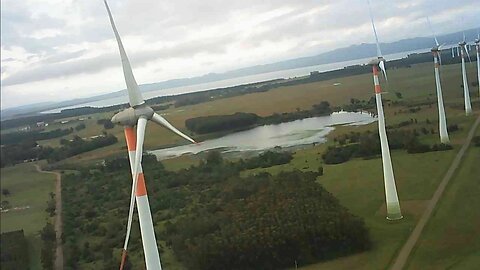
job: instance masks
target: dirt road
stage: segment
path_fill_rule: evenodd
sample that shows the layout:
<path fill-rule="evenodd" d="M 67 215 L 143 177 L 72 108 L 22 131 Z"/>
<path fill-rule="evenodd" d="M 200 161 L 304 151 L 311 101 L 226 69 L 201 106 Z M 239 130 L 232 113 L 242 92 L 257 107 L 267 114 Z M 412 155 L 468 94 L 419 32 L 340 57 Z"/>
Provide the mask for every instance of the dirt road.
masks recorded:
<path fill-rule="evenodd" d="M 62 217 L 62 208 L 61 185 L 61 174 L 58 172 L 45 171 L 41 170 L 39 165 L 35 164 L 37 171 L 41 173 L 45 173 L 54 174 L 56 177 L 56 185 L 55 189 L 56 207 L 55 225 L 56 237 L 56 245 L 55 260 L 54 264 L 55 270 L 63 270 L 63 251 L 62 234 L 63 230 Z"/>
<path fill-rule="evenodd" d="M 477 128 L 480 122 L 480 115 L 476 120 L 469 132 L 466 140 L 458 153 L 452 163 L 444 177 L 435 192 L 432 198 L 428 203 L 427 207 L 425 210 L 416 226 L 406 242 L 400 251 L 391 268 L 391 270 L 399 270 L 403 269 L 406 263 L 411 252 L 419 238 L 426 224 L 431 217 L 432 213 L 451 178 L 454 173 L 457 169 L 465 153 L 469 146 Z"/>

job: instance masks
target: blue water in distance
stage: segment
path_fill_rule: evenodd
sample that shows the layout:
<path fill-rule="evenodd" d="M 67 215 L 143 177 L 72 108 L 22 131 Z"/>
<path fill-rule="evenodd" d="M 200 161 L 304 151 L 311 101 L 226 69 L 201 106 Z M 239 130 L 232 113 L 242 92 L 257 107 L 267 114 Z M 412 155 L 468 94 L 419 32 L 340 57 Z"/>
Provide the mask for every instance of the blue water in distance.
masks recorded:
<path fill-rule="evenodd" d="M 212 82 L 186 86 L 171 88 L 155 90 L 142 93 L 144 99 L 148 99 L 161 96 L 175 95 L 187 93 L 199 92 L 213 89 L 233 86 L 282 78 L 287 79 L 309 75 L 310 71 L 315 71 L 324 72 L 339 69 L 348 66 L 368 63 L 373 57 L 359 59 L 319 65 L 278 71 L 258 74 L 234 78 Z M 64 109 L 69 109 L 88 106 L 95 107 L 103 107 L 126 103 L 127 103 L 127 96 L 125 96 L 112 98 L 60 108 L 42 112 L 43 113 L 54 113 L 59 112 Z M 430 51 L 430 48 L 385 55 L 386 60 L 393 60 L 405 57 L 409 54 Z"/>

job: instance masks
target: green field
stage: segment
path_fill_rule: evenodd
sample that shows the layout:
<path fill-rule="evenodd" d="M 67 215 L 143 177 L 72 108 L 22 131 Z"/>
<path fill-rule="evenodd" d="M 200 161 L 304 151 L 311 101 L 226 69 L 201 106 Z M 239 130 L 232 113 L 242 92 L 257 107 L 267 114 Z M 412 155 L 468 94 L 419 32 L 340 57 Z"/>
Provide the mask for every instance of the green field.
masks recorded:
<path fill-rule="evenodd" d="M 29 250 L 30 264 L 30 269 L 41 269 L 40 260 L 40 255 L 41 241 L 39 231 L 44 227 L 46 222 L 52 220 L 45 211 L 50 192 L 54 192 L 55 178 L 53 175 L 41 173 L 37 172 L 32 163 L 20 164 L 13 167 L 2 168 L 1 173 L 1 185 L 2 189 L 8 189 L 11 194 L 7 196 L 1 195 L 1 201 L 8 200 L 12 207 L 22 207 L 29 206 L 29 209 L 21 210 L 12 210 L 6 213 L 1 213 L 1 232 L 7 232 L 22 229 L 24 230 Z"/>
<path fill-rule="evenodd" d="M 351 98 L 369 100 L 373 95 L 372 74 L 359 75 L 318 82 L 276 88 L 266 92 L 256 93 L 222 99 L 178 108 L 172 107 L 164 111 L 158 111 L 170 122 L 181 130 L 188 132 L 185 127 L 185 120 L 194 117 L 213 115 L 232 114 L 236 112 L 249 112 L 264 116 L 279 112 L 292 112 L 298 109 L 310 109 L 312 105 L 327 100 L 333 107 L 349 103 Z M 435 87 L 432 63 L 417 64 L 409 68 L 403 68 L 389 71 L 389 85 L 383 90 L 390 92 L 384 95 L 385 99 L 398 100 L 393 92 L 400 92 L 406 101 L 415 100 L 420 97 L 424 100 L 436 101 Z M 447 121 L 451 114 L 461 115 L 463 110 L 452 109 L 451 105 L 459 106 L 463 105 L 463 97 L 460 64 L 442 66 L 442 84 L 447 113 Z M 145 150 L 154 150 L 162 146 L 188 143 L 164 128 L 154 124 L 149 124 L 147 128 L 147 136 L 145 140 Z M 105 148 L 78 155 L 70 160 L 76 162 L 91 159 L 100 159 L 113 154 L 125 151 L 125 143 L 122 127 L 117 127 L 106 131 L 114 134 L 119 139 L 118 143 Z M 96 124 L 96 119 L 109 118 L 114 114 L 113 112 L 89 115 L 91 119 L 84 120 L 87 128 L 64 137 L 71 138 L 75 135 L 82 137 L 88 137 L 98 135 L 102 132 L 103 126 Z M 395 114 L 395 110 L 391 110 L 386 106 L 387 123 L 391 120 L 409 119 L 412 115 L 433 120 L 437 119 L 436 107 L 434 104 L 429 113 L 406 114 L 398 115 L 395 119 L 389 118 Z M 58 146 L 59 138 L 38 142 L 43 145 Z M 476 76 L 474 68 L 467 68 L 470 81 Z M 48 128 L 66 128 L 69 124 L 63 124 L 58 123 Z M 472 87 L 472 101 L 477 100 L 477 91 Z M 341 85 L 334 86 L 334 82 Z"/>
<path fill-rule="evenodd" d="M 321 156 L 334 137 L 352 131 L 377 130 L 376 123 L 358 127 L 337 127 L 328 137 L 328 143 L 296 151 L 294 158 L 289 164 L 244 172 L 245 174 L 267 171 L 271 173 L 295 169 L 316 171 L 320 165 L 324 167 L 324 175 L 318 178 L 319 182 L 353 213 L 364 218 L 370 230 L 374 247 L 367 252 L 314 265 L 305 266 L 304 269 L 383 269 L 387 268 L 417 222 L 424 208 L 463 142 L 480 108 L 476 87 L 471 88 L 475 115 L 468 117 L 464 116 L 460 65 L 449 65 L 442 68 L 443 85 L 448 124 L 457 124 L 461 130 L 449 134 L 454 150 L 419 154 L 408 154 L 403 150 L 392 151 L 392 158 L 404 219 L 394 223 L 386 222 L 385 214 L 382 167 L 380 158 L 366 160 L 355 159 L 339 165 L 324 165 Z M 473 248 L 479 250 L 480 239 L 468 236 L 479 233 L 479 217 L 473 206 L 478 198 L 478 190 L 469 189 L 469 182 L 480 174 L 474 163 L 479 159 L 479 148 L 469 150 L 468 157 L 441 200 L 436 211 L 411 259 L 410 269 L 423 269 L 432 264 L 432 269 L 447 265 L 455 265 L 461 269 L 477 263 L 480 254 L 472 253 Z M 351 98 L 368 100 L 374 95 L 371 74 L 366 74 L 332 80 L 278 88 L 266 92 L 243 95 L 179 108 L 171 108 L 161 113 L 176 126 L 185 131 L 185 120 L 193 117 L 226 114 L 238 112 L 251 112 L 263 116 L 279 112 L 291 112 L 300 109 L 307 109 L 321 101 L 328 101 L 334 106 L 348 104 Z M 433 105 L 424 105 L 419 112 L 408 112 L 408 107 L 385 101 L 386 125 L 392 125 L 415 118 L 419 121 L 408 128 L 433 130 L 438 133 L 436 100 L 432 64 L 426 63 L 389 71 L 389 85 L 384 89 L 390 93 L 384 95 L 384 99 L 408 102 L 419 100 L 434 101 Z M 41 201 L 43 205 L 37 213 L 43 222 L 34 232 L 42 228 L 47 214 L 43 211 L 49 192 L 53 190 L 53 176 L 40 174 L 28 169 L 30 165 L 19 165 L 2 171 L 2 188 L 7 187 L 5 183 L 21 174 L 36 174 L 25 179 L 45 179 L 50 184 L 41 186 L 46 195 Z M 108 156 L 126 152 L 122 128 L 116 127 L 107 131 L 116 135 L 120 141 L 116 144 L 72 157 L 63 162 L 89 164 Z M 160 127 L 150 123 L 144 149 L 149 150 L 186 142 Z M 85 121 L 87 128 L 74 134 L 84 137 L 94 136 L 102 132 L 103 126 L 96 124 L 97 119 L 110 117 L 114 112 L 91 115 L 91 119 Z M 182 157 L 162 162 L 168 170 L 177 170 L 198 163 L 198 157 Z M 13 229 L 15 224 L 35 224 L 26 218 L 9 218 L 4 221 L 6 215 L 2 214 L 2 232 L 7 222 Z M 422 142 L 431 144 L 440 142 L 437 134 L 422 135 Z M 473 222 L 455 222 L 455 226 L 447 226 L 451 216 L 457 216 L 456 220 L 466 217 Z M 163 262 L 177 264 L 168 248 Z M 464 249 L 456 248 L 466 240 L 476 241 L 477 245 L 469 245 Z M 59 138 L 40 142 L 45 145 L 58 146 Z M 55 124 L 48 128 L 66 128 L 69 124 Z M 25 184 L 23 194 L 27 194 L 33 185 Z M 465 191 L 476 196 L 458 196 L 459 192 Z M 403 99 L 397 99 L 392 92 L 402 92 Z M 470 82 L 475 75 L 473 68 L 469 68 Z M 35 198 L 44 193 L 35 191 Z M 12 201 L 15 194 L 12 186 Z M 455 233 L 447 237 L 446 232 Z M 339 81 L 339 86 L 332 86 Z"/>
<path fill-rule="evenodd" d="M 437 209 L 430 220 L 410 257 L 409 263 L 406 269 L 477 269 L 480 264 L 480 212 L 476 206 L 480 205 L 480 187 L 479 183 L 480 168 L 477 163 L 480 159 L 480 147 L 473 147 L 471 146 L 467 153 L 463 162 L 456 175 L 450 183 L 442 199 L 437 206 Z M 480 129 L 477 129 L 477 135 L 480 135 Z"/>
<path fill-rule="evenodd" d="M 433 193 L 460 147 L 474 118 L 466 118 L 461 132 L 451 134 L 452 141 L 456 142 L 454 150 L 449 151 L 418 154 L 409 154 L 402 150 L 392 151 L 392 158 L 398 190 L 404 217 L 402 221 L 392 223 L 385 220 L 385 212 L 382 167 L 380 158 L 367 160 L 357 159 L 339 165 L 324 165 L 324 176 L 319 177 L 318 181 L 338 198 L 342 204 L 348 208 L 355 214 L 364 218 L 370 230 L 374 244 L 374 248 L 368 252 L 334 260 L 329 262 L 306 266 L 304 269 L 386 269 L 396 253 L 405 241 L 422 213 L 427 201 L 432 197 Z M 260 171 L 267 171 L 271 173 L 277 173 L 281 171 L 297 169 L 310 170 L 316 170 L 321 162 L 321 154 L 326 145 L 322 145 L 297 152 L 293 161 L 287 164 L 264 169 L 253 170 L 247 173 L 256 173 Z"/>

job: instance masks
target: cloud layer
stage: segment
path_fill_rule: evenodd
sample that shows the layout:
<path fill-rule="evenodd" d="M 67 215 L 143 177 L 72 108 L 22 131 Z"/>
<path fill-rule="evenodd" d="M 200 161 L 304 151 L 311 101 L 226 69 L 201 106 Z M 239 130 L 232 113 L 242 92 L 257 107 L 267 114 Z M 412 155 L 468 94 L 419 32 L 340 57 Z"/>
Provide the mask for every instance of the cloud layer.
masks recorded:
<path fill-rule="evenodd" d="M 353 43 L 373 42 L 366 0 L 312 1 L 300 0 L 232 1 L 210 0 L 198 1 L 110 0 L 109 3 L 139 83 L 153 82 L 181 77 L 188 77 L 297 57 L 316 54 Z M 6 0 L 1 2 L 1 50 L 2 108 L 44 101 L 53 101 L 94 95 L 124 88 L 118 51 L 102 1 L 56 0 Z M 480 27 L 478 0 L 466 0 L 461 7 L 456 2 L 440 0 L 434 1 L 419 0 L 413 1 L 373 0 L 372 4 L 380 40 L 385 42 L 430 34 L 424 17 L 429 16 L 438 34 L 452 32 L 467 28 Z"/>

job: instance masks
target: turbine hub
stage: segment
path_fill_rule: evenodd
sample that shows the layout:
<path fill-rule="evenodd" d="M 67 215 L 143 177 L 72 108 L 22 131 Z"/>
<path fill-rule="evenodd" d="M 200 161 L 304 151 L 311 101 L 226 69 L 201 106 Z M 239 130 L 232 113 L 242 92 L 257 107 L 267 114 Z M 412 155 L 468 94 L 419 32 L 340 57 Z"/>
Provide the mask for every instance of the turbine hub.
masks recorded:
<path fill-rule="evenodd" d="M 128 108 L 114 115 L 111 120 L 112 123 L 117 124 L 124 126 L 134 126 L 138 123 L 137 122 L 140 117 L 147 118 L 145 119 L 149 120 L 153 117 L 154 111 L 150 106 L 144 104 L 137 106 Z"/>
<path fill-rule="evenodd" d="M 379 65 L 381 61 L 382 63 L 384 60 L 384 58 L 383 57 L 379 57 L 375 59 L 372 59 L 369 63 L 368 61 L 368 65 Z"/>

